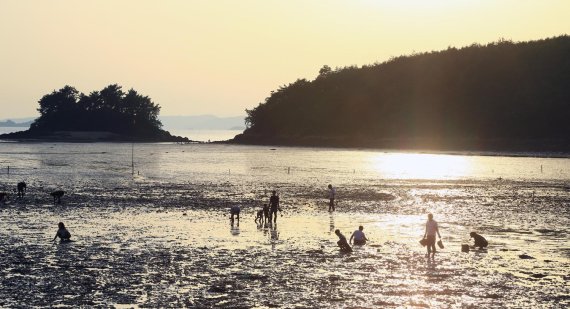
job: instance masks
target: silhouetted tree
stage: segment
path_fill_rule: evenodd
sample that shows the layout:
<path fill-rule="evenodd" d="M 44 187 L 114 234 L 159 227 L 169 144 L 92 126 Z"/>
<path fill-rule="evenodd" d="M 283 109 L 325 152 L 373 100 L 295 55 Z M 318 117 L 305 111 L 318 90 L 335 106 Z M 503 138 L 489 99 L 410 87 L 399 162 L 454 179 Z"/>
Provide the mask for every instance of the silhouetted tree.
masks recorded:
<path fill-rule="evenodd" d="M 160 106 L 153 103 L 149 97 L 138 94 L 134 89 L 130 89 L 127 93 L 123 92 L 121 86 L 112 84 L 99 91 L 94 91 L 87 95 L 78 92 L 75 88 L 68 86 L 44 96 L 39 102 L 40 117 L 31 125 L 31 130 L 37 132 L 43 131 L 47 132 L 52 131 L 105 131 L 117 133 L 135 135 L 162 134 L 162 125 L 158 118 Z"/>

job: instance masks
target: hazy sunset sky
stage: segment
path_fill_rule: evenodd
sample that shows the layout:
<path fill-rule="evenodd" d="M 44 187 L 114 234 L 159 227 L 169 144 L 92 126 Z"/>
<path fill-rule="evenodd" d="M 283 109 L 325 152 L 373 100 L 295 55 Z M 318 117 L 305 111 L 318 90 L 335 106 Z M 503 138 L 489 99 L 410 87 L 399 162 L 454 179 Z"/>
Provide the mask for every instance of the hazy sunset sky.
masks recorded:
<path fill-rule="evenodd" d="M 254 107 L 278 87 L 301 78 L 313 79 L 325 63 L 331 67 L 368 64 L 385 61 L 391 56 L 463 46 L 473 43 L 487 43 L 501 38 L 523 41 L 570 34 L 570 1 L 491 0 L 487 1 L 371 0 L 273 1 L 269 0 L 195 1 L 147 1 L 141 0 L 53 1 L 0 0 L 0 91 L 1 119 L 36 116 L 37 102 L 43 95 L 67 85 L 75 86 L 79 91 L 87 93 L 113 83 L 121 84 L 125 90 L 132 88 L 151 98 L 162 107 L 161 115 L 182 115 L 213 114 L 221 116 L 245 115 L 244 109 Z"/>

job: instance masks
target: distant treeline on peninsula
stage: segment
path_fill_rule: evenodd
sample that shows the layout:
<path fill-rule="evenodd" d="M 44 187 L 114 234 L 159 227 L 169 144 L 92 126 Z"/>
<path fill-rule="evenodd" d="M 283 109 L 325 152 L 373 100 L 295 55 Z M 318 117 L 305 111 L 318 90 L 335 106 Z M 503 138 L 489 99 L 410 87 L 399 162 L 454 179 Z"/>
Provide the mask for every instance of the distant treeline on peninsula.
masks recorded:
<path fill-rule="evenodd" d="M 447 150 L 496 150 L 569 151 L 570 145 L 570 36 L 565 36 L 519 43 L 503 40 L 485 45 L 474 44 L 467 47 L 397 57 L 383 63 L 357 67 L 353 66 L 334 69 L 324 66 L 315 80 L 300 79 L 275 91 L 262 103 L 247 112 L 247 129 L 232 141 L 237 143 L 369 147 Z"/>
<path fill-rule="evenodd" d="M 158 117 L 160 110 L 160 106 L 156 104 L 147 96 L 143 96 L 133 89 L 131 89 L 125 93 L 120 85 L 112 84 L 99 91 L 94 91 L 87 95 L 79 92 L 74 87 L 66 86 L 49 94 L 44 95 L 39 101 L 39 110 L 40 115 L 31 125 L 29 130 L 2 135 L 2 138 L 27 139 L 80 139 L 95 140 L 99 139 L 117 141 L 128 140 L 151 141 L 188 141 L 187 139 L 173 136 L 168 132 L 161 129 L 162 125 Z"/>

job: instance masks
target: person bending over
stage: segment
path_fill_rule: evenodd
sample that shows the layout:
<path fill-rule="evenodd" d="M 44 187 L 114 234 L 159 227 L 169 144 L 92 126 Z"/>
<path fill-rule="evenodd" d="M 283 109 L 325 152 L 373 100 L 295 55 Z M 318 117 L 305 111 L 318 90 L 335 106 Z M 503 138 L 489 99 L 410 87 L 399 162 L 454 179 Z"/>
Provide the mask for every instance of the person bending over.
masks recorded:
<path fill-rule="evenodd" d="M 25 195 L 26 190 L 27 186 L 25 182 L 23 181 L 22 181 L 18 183 L 17 186 L 18 197 L 21 198 Z"/>
<path fill-rule="evenodd" d="M 230 211 L 231 217 L 230 219 L 232 224 L 234 223 L 234 216 L 237 216 L 237 220 L 239 225 L 239 217 L 241 209 L 240 208 L 238 205 L 235 205 L 231 207 Z"/>
<path fill-rule="evenodd" d="M 475 247 L 484 248 L 488 246 L 488 243 L 486 239 L 482 236 L 474 232 L 471 232 L 470 234 L 470 238 L 473 238 L 475 242 L 474 245 Z"/>

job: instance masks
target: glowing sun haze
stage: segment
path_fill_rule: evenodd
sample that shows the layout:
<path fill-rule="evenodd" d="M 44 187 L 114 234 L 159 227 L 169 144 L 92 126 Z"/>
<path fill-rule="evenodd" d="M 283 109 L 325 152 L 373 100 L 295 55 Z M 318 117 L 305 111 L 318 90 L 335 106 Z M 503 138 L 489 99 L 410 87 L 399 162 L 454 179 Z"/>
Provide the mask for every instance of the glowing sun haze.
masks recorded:
<path fill-rule="evenodd" d="M 244 109 L 254 107 L 278 87 L 300 78 L 313 79 L 325 63 L 331 67 L 368 64 L 385 61 L 391 56 L 463 46 L 473 43 L 486 43 L 503 38 L 519 41 L 537 39 L 570 33 L 570 1 L 525 1 L 521 0 L 483 1 L 376 0 L 326 1 L 273 1 L 269 0 L 247 1 L 144 1 L 140 0 L 56 1 L 7 1 L 0 1 L 0 103 L 2 107 L 0 119 L 35 116 L 38 101 L 43 95 L 67 85 L 75 86 L 79 91 L 87 93 L 113 83 L 137 90 L 162 106 L 161 115 L 215 114 L 222 116 L 245 115 Z"/>

